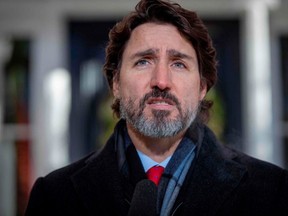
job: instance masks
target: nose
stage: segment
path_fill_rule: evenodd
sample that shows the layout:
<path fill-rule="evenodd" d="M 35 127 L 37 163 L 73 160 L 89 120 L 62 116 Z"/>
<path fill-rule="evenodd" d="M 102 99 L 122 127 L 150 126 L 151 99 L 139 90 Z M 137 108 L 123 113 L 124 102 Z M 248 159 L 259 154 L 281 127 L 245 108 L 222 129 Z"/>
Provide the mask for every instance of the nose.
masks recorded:
<path fill-rule="evenodd" d="M 171 74 L 168 65 L 167 65 L 164 63 L 158 63 L 153 71 L 151 79 L 151 88 L 153 88 L 157 87 L 162 90 L 169 89 L 171 88 L 172 81 L 171 78 Z"/>

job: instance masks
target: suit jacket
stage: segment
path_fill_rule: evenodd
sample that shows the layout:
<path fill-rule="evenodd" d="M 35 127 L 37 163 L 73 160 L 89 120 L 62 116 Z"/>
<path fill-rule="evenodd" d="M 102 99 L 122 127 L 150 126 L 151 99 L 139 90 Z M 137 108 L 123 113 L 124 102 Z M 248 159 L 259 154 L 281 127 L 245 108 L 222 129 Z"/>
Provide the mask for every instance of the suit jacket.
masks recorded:
<path fill-rule="evenodd" d="M 226 147 L 218 143 L 212 132 L 205 126 L 201 133 L 202 137 L 197 144 L 198 152 L 183 184 L 173 208 L 171 215 L 224 216 L 275 215 L 288 215 L 288 175 L 287 171 L 269 163 L 255 159 L 237 151 Z M 132 175 L 131 179 L 127 180 L 119 171 L 115 147 L 115 133 L 109 140 L 102 151 L 98 154 L 94 153 L 68 166 L 53 172 L 45 177 L 39 178 L 33 186 L 25 216 L 40 215 L 57 215 L 82 216 L 86 215 L 101 216 L 127 215 L 136 183 L 146 177 L 140 162 L 133 149 L 128 159 Z"/>

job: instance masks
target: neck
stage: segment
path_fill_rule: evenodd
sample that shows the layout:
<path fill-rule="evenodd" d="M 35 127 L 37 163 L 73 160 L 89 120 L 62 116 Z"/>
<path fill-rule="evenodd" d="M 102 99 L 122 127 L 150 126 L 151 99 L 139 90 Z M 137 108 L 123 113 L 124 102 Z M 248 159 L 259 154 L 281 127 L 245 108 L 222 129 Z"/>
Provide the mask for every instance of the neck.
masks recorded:
<path fill-rule="evenodd" d="M 163 138 L 158 138 L 148 137 L 141 134 L 132 126 L 128 123 L 127 124 L 128 133 L 136 149 L 148 156 L 155 161 L 159 163 L 163 161 L 174 153 L 177 147 L 182 139 L 184 135 L 185 131 L 181 132 L 175 136 L 171 137 Z"/>

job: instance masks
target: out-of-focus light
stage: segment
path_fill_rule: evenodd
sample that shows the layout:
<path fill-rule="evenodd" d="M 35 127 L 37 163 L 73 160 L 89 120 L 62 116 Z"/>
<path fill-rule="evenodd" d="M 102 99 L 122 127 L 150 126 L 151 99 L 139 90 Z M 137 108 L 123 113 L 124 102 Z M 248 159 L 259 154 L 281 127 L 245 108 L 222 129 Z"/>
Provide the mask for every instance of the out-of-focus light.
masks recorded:
<path fill-rule="evenodd" d="M 68 71 L 64 69 L 59 68 L 50 72 L 47 76 L 44 82 L 44 91 L 46 107 L 47 119 L 47 133 L 49 137 L 49 155 L 49 162 L 52 167 L 59 167 L 64 165 L 68 163 L 68 140 L 67 136 L 69 124 L 69 118 L 71 98 L 71 80 L 70 75 Z"/>

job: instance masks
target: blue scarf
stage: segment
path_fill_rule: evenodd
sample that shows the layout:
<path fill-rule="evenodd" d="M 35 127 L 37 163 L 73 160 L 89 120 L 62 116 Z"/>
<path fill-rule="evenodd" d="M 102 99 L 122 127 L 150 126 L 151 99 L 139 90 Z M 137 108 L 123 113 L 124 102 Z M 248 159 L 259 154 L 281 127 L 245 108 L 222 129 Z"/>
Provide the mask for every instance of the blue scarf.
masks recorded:
<path fill-rule="evenodd" d="M 188 171 L 193 161 L 195 156 L 196 146 L 191 139 L 185 136 L 180 143 L 166 167 L 158 186 L 157 209 L 158 215 L 163 216 L 167 216 L 171 214 L 171 211 L 174 204 L 184 181 Z M 127 178 L 129 178 L 129 170 L 127 162 L 125 153 L 127 149 L 132 143 L 132 142 L 128 134 L 125 121 L 120 120 L 117 125 L 115 129 L 116 142 L 115 149 L 117 153 L 118 162 L 118 166 L 121 173 Z"/>
<path fill-rule="evenodd" d="M 175 202 L 186 176 L 195 156 L 195 152 L 196 146 L 188 137 L 184 137 L 179 145 L 176 150 L 168 164 L 161 178 L 158 188 L 158 202 L 157 209 L 159 213 L 160 211 L 160 216 L 165 216 L 170 215 L 173 206 Z"/>

